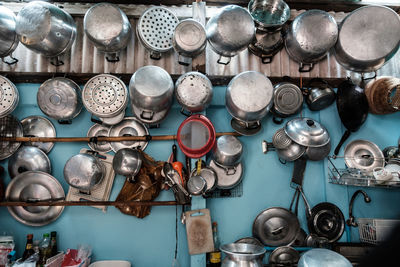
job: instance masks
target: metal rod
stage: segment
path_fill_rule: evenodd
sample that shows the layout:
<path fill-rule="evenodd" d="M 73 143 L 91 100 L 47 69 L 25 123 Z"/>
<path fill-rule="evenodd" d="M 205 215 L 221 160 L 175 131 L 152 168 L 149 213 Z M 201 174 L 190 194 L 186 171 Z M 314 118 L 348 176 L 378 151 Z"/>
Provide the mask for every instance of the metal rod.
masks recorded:
<path fill-rule="evenodd" d="M 12 201 L 8 201 L 0 202 L 0 206 L 9 206 L 7 207 L 14 206 L 120 206 L 124 205 L 137 206 L 167 206 L 184 205 L 188 205 L 191 203 L 181 204 L 177 203 L 179 202 L 173 201 L 67 201 L 61 200 L 63 201 L 40 201 L 34 202 Z"/>

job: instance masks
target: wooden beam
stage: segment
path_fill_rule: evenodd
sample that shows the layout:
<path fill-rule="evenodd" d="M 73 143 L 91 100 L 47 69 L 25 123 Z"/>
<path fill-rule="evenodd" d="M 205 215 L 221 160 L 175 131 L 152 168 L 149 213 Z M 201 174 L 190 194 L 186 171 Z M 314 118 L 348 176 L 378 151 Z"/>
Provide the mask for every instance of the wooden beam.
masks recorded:
<path fill-rule="evenodd" d="M 12 201 L 8 201 L 0 202 L 0 206 L 4 206 L 8 207 L 15 206 L 25 206 L 23 207 L 30 206 L 119 206 L 123 205 L 138 206 L 165 206 L 188 205 L 191 203 L 179 204 L 175 201 L 69 201 L 61 200 L 59 201 L 40 201 L 34 202 Z"/>

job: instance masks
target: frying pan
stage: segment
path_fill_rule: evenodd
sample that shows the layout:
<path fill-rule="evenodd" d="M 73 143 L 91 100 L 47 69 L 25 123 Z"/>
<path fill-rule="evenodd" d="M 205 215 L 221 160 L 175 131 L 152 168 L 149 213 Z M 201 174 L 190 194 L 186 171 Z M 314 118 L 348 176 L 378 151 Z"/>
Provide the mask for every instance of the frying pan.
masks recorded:
<path fill-rule="evenodd" d="M 342 123 L 347 128 L 336 148 L 335 147 L 334 156 L 338 155 L 341 147 L 348 138 L 352 132 L 356 132 L 361 126 L 365 121 L 367 117 L 369 108 L 367 99 L 363 88 L 353 83 L 350 78 L 340 84 L 338 88 L 337 95 L 337 101 L 336 101 L 338 113 Z"/>

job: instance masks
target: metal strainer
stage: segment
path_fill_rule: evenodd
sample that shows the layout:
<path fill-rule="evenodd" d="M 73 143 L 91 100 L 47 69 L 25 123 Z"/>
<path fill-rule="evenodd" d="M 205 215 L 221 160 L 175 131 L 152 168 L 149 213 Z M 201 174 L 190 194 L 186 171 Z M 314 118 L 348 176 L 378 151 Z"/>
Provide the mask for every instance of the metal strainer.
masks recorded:
<path fill-rule="evenodd" d="M 101 118 L 109 118 L 114 117 L 121 113 L 126 108 L 128 101 L 128 92 L 126 87 L 122 80 L 112 75 L 108 74 L 100 74 L 90 79 L 85 85 L 82 92 L 82 100 L 84 105 L 89 112 L 94 115 Z"/>
<path fill-rule="evenodd" d="M 8 115 L 5 117 L 0 118 L 0 160 L 6 159 L 7 158 L 17 151 L 21 144 L 20 142 L 4 141 L 2 141 L 2 138 L 7 137 L 22 137 L 23 135 L 23 128 L 19 120 L 13 116 L 12 115 Z"/>
<path fill-rule="evenodd" d="M 176 25 L 178 24 L 179 20 L 173 12 L 166 8 L 162 7 L 151 7 L 144 12 L 141 16 L 138 22 L 137 27 L 137 33 L 139 38 L 141 42 L 145 47 L 151 51 L 150 57 L 154 59 L 160 59 L 161 56 L 160 53 L 168 51 L 173 48 L 172 43 L 172 39 Z"/>
<path fill-rule="evenodd" d="M 18 91 L 16 87 L 10 80 L 5 77 L 0 75 L 0 117 L 2 117 L 6 116 L 12 112 L 16 107 L 18 105 L 19 99 L 19 95 Z"/>
<path fill-rule="evenodd" d="M 277 130 L 273 136 L 272 141 L 273 144 L 275 148 L 280 149 L 284 149 L 288 147 L 292 142 L 292 141 L 287 135 L 284 130 L 284 128 L 281 128 Z"/>

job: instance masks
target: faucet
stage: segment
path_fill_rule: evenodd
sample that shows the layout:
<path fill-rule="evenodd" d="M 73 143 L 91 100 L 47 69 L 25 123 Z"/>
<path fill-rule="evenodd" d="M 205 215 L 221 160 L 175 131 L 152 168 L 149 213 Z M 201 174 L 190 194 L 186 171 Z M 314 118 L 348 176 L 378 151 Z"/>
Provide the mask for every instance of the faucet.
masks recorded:
<path fill-rule="evenodd" d="M 349 226 L 358 227 L 358 225 L 356 221 L 355 222 L 355 218 L 352 214 L 353 202 L 354 204 L 355 199 L 359 193 L 363 194 L 364 198 L 364 201 L 367 203 L 371 202 L 371 199 L 365 191 L 361 190 L 356 190 L 358 191 L 355 191 L 351 198 L 349 206 L 349 218 L 346 222 L 347 225 Z"/>

